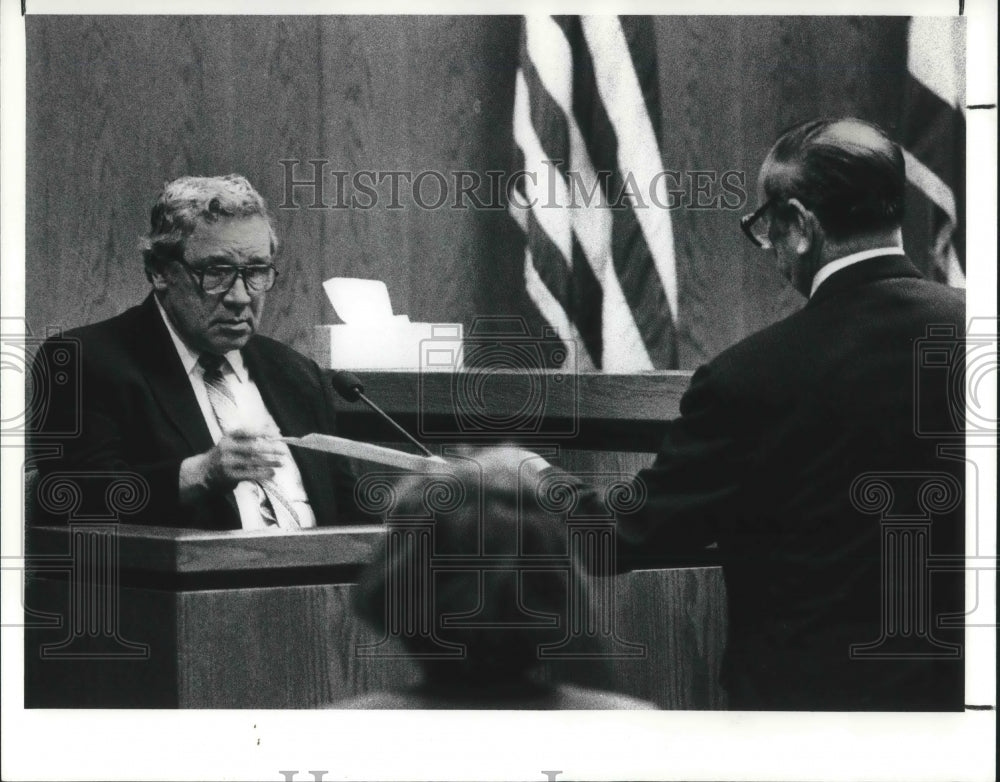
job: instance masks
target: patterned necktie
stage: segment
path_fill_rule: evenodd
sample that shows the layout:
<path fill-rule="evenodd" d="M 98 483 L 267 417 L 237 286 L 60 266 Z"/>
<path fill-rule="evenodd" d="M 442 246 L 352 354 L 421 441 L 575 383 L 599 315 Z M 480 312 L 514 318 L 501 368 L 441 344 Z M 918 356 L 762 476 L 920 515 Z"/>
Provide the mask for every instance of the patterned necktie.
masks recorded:
<path fill-rule="evenodd" d="M 221 430 L 225 434 L 241 427 L 239 411 L 234 394 L 228 384 L 222 369 L 226 361 L 223 357 L 204 352 L 199 359 L 205 385 L 211 407 Z M 285 494 L 273 480 L 266 479 L 255 483 L 258 488 L 261 513 L 266 522 L 276 524 L 283 529 L 300 529 L 301 525 L 295 510 Z"/>

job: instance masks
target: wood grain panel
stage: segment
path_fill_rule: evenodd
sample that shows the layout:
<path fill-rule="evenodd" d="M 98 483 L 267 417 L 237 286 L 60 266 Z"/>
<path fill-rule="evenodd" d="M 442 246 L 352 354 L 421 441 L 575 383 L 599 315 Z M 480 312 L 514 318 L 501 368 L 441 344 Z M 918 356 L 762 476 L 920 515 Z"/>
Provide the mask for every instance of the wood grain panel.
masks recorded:
<path fill-rule="evenodd" d="M 239 78 L 230 78 L 232 97 L 231 128 L 224 158 L 215 171 L 225 174 L 232 170 L 244 173 L 268 201 L 275 216 L 281 248 L 277 264 L 281 273 L 274 289 L 269 292 L 262 331 L 301 350 L 311 335 L 311 324 L 321 322 L 323 313 L 321 249 L 325 241 L 325 222 L 309 209 L 279 209 L 284 197 L 284 171 L 279 160 L 312 158 L 321 147 L 323 123 L 322 80 L 317 77 L 317 54 L 322 46 L 320 21 L 310 17 L 272 18 L 264 24 L 254 18 L 236 18 L 232 22 L 232 66 L 222 74 L 240 74 Z"/>
<path fill-rule="evenodd" d="M 275 207 L 284 201 L 282 159 L 321 158 L 340 171 L 510 171 L 513 159 L 510 121 L 519 20 L 511 17 L 27 17 L 28 56 L 27 305 L 30 325 L 40 334 L 47 325 L 75 326 L 117 314 L 148 291 L 135 241 L 147 226 L 149 204 L 164 181 L 185 173 L 245 172 Z M 807 117 L 846 113 L 871 118 L 891 128 L 897 115 L 905 50 L 905 18 L 868 17 L 663 17 L 657 19 L 664 167 L 682 172 L 742 170 L 752 202 L 758 165 L 781 128 Z M 270 298 L 262 330 L 307 352 L 311 325 L 335 320 L 317 282 L 336 273 L 385 279 L 398 310 L 424 320 L 471 322 L 479 315 L 523 316 L 534 334 L 541 321 L 523 292 L 521 236 L 503 210 L 418 208 L 403 190 L 403 209 L 389 210 L 386 182 L 377 208 L 279 210 L 283 275 Z M 732 343 L 800 306 L 801 300 L 738 232 L 736 210 L 678 208 L 673 217 L 681 300 L 680 353 L 683 367 L 693 367 Z"/>
<path fill-rule="evenodd" d="M 457 442 L 498 444 L 504 442 L 519 442 L 531 447 L 554 446 L 569 450 L 590 449 L 606 451 L 656 451 L 662 440 L 665 423 L 679 415 L 680 400 L 690 381 L 689 372 L 660 372 L 637 375 L 612 375 L 587 372 L 568 378 L 552 371 L 514 373 L 457 373 L 375 372 L 365 374 L 366 394 L 416 436 L 434 447 Z M 402 438 L 387 424 L 361 404 L 338 403 L 338 430 L 348 438 L 395 442 Z"/>
<path fill-rule="evenodd" d="M 34 623 L 26 636 L 26 692 L 30 706 L 71 707 L 300 708 L 322 705 L 367 691 L 404 688 L 415 681 L 418 670 L 413 661 L 401 656 L 397 638 L 382 644 L 353 615 L 350 584 L 333 577 L 302 585 L 295 574 L 318 565 L 368 561 L 378 530 L 317 530 L 315 534 L 219 533 L 122 526 L 118 534 L 122 583 L 139 573 L 205 572 L 231 576 L 232 586 L 212 588 L 123 586 L 118 593 L 114 636 L 69 635 L 81 618 L 72 613 L 82 602 L 70 600 L 71 582 L 53 577 L 30 579 L 27 603 Z M 722 703 L 716 679 L 723 640 L 724 598 L 719 569 L 690 569 L 635 572 L 615 579 L 592 579 L 595 626 L 579 626 L 569 639 L 575 649 L 603 655 L 588 663 L 558 657 L 550 662 L 548 676 L 611 690 L 624 690 L 668 708 L 717 708 Z M 148 654 L 132 661 L 114 657 L 43 659 L 40 645 L 71 640 L 76 651 L 116 650 L 117 640 L 148 645 Z M 50 528 L 31 538 L 34 563 L 69 571 L 66 528 Z M 60 623 L 41 627 L 39 617 L 60 618 Z M 636 651 L 644 645 L 645 653 L 620 659 L 621 652 Z M 263 579 L 263 573 L 278 573 L 278 578 Z"/>
<path fill-rule="evenodd" d="M 41 334 L 47 326 L 71 327 L 116 313 L 138 287 L 133 274 L 142 275 L 136 264 L 134 225 L 128 205 L 132 186 L 124 184 L 129 175 L 128 138 L 133 124 L 121 114 L 136 84 L 122 78 L 116 53 L 135 49 L 130 31 L 101 19 L 82 18 L 71 20 L 61 19 L 51 23 L 28 20 L 28 49 L 39 53 L 30 73 L 41 81 L 28 85 L 26 294 L 30 325 Z"/>
<path fill-rule="evenodd" d="M 305 708 L 338 700 L 363 692 L 408 684 L 417 678 L 413 661 L 390 657 L 368 658 L 357 656 L 358 645 L 377 641 L 354 617 L 350 604 L 350 588 L 344 585 L 321 586 L 193 592 L 182 596 L 179 615 L 180 641 L 185 653 L 179 664 L 182 707 L 199 708 Z"/>
<path fill-rule="evenodd" d="M 679 402 L 691 379 L 691 373 L 684 371 L 663 371 L 624 375 L 584 372 L 568 378 L 552 370 L 480 372 L 474 370 L 460 373 L 437 372 L 431 373 L 386 371 L 365 373 L 365 393 L 391 414 L 450 414 L 466 399 L 484 393 L 498 416 L 512 416 L 525 405 L 525 395 L 542 398 L 545 413 L 556 418 L 607 419 L 626 421 L 654 422 L 668 420 L 679 415 Z M 360 404 L 337 403 L 345 414 L 364 409 Z M 485 387 L 481 381 L 492 379 L 497 381 Z"/>
<path fill-rule="evenodd" d="M 408 113 L 408 94 L 412 87 L 412 44 L 407 27 L 388 17 L 326 17 L 321 20 L 320 50 L 316 60 L 320 64 L 322 129 L 316 157 L 329 160 L 329 171 L 345 172 L 346 184 L 338 197 L 331 193 L 327 203 L 345 205 L 354 197 L 361 206 L 312 212 L 309 218 L 325 222 L 324 244 L 318 256 L 324 279 L 335 275 L 385 280 L 396 312 L 408 312 L 409 302 L 410 234 L 406 209 L 388 209 L 388 182 L 385 201 L 365 209 L 366 197 L 350 183 L 362 171 L 380 172 L 406 169 L 411 153 L 407 123 L 417 120 Z M 336 322 L 332 308 L 326 304 L 320 322 Z M 324 298 L 321 290 L 316 289 L 311 295 Z M 333 174 L 326 182 L 335 188 Z"/>
<path fill-rule="evenodd" d="M 403 655 L 397 641 L 391 640 L 378 657 L 368 656 L 360 649 L 379 640 L 352 615 L 349 585 L 317 586 L 195 592 L 182 595 L 178 616 L 180 645 L 185 651 L 179 662 L 180 705 L 189 708 L 301 708 L 330 704 L 361 693 L 407 687 L 419 680 L 419 666 Z M 598 617 L 614 611 L 614 635 L 588 639 L 610 659 L 588 662 L 551 660 L 548 676 L 634 695 L 657 703 L 663 709 L 724 709 L 725 699 L 717 684 L 724 638 L 725 603 L 721 588 L 721 570 L 709 568 L 638 572 L 621 577 L 609 586 L 614 605 L 595 608 Z M 625 644 L 646 647 L 641 657 L 616 658 Z M 593 592 L 599 601 L 603 589 Z"/>
<path fill-rule="evenodd" d="M 451 193 L 446 207 L 430 210 L 418 208 L 410 209 L 410 227 L 414 237 L 411 273 L 411 311 L 424 320 L 440 320 L 442 311 L 465 325 L 468 334 L 477 315 L 525 314 L 520 233 L 503 208 L 480 208 L 458 196 L 458 172 L 473 172 L 485 181 L 475 192 L 486 205 L 490 200 L 486 171 L 509 170 L 514 147 L 511 121 L 520 24 L 518 17 L 431 16 L 416 19 L 413 61 L 422 72 L 410 97 L 414 120 L 409 125 L 413 155 L 411 163 L 415 170 L 439 169 L 447 179 Z M 531 333 L 540 334 L 539 324 L 528 323 Z"/>
<path fill-rule="evenodd" d="M 425 187 L 421 202 L 430 208 L 413 205 L 408 210 L 408 221 L 413 238 L 413 261 L 410 280 L 410 310 L 422 319 L 433 319 L 444 301 L 450 304 L 460 321 L 468 324 L 476 314 L 475 297 L 467 295 L 475 289 L 475 269 L 478 262 L 473 252 L 480 229 L 477 210 L 454 208 L 456 172 L 466 170 L 483 171 L 489 137 L 484 132 L 476 106 L 484 86 L 477 63 L 484 32 L 473 17 L 427 16 L 414 20 L 413 54 L 437 52 L 437 57 L 424 59 L 417 56 L 423 77 L 416 83 L 410 97 L 411 116 L 418 121 L 409 124 L 412 154 L 410 164 L 415 172 L 437 172 L 444 179 L 432 178 L 438 183 Z"/>
<path fill-rule="evenodd" d="M 669 213 L 674 225 L 680 299 L 679 356 L 682 367 L 698 366 L 744 335 L 741 306 L 742 295 L 740 270 L 744 254 L 737 220 L 743 206 L 724 208 L 732 199 L 722 201 L 722 178 L 726 171 L 746 171 L 742 151 L 745 141 L 733 130 L 740 127 L 744 101 L 740 99 L 740 73 L 730 58 L 737 48 L 738 24 L 725 17 L 669 17 L 657 19 L 661 99 L 662 153 L 665 170 L 677 172 L 679 178 L 668 180 L 670 190 L 678 189 L 681 205 Z M 700 195 L 695 191 L 700 179 L 710 191 Z"/>
<path fill-rule="evenodd" d="M 525 314 L 517 233 L 503 210 L 455 208 L 455 179 L 459 171 L 485 172 L 507 168 L 512 145 L 509 115 L 512 104 L 513 72 L 508 54 L 516 47 L 517 23 L 509 19 L 463 17 L 358 18 L 327 18 L 323 20 L 324 143 L 322 156 L 330 160 L 330 170 L 347 171 L 350 178 L 363 171 L 400 172 L 397 210 L 388 178 L 376 187 L 379 202 L 371 208 L 331 210 L 323 216 L 327 224 L 324 273 L 385 279 L 395 308 L 417 320 L 461 321 L 469 328 L 477 314 Z M 334 313 L 327 306 L 323 322 L 335 322 Z M 418 197 L 413 194 L 417 178 L 422 176 Z M 429 208 L 443 196 L 447 196 L 440 208 Z M 487 185 L 477 192 L 485 201 Z M 540 324 L 528 321 L 537 333 Z M 357 193 L 362 204 L 368 197 Z"/>
<path fill-rule="evenodd" d="M 291 535 L 245 531 L 216 536 L 183 540 L 182 545 L 175 544 L 174 572 L 189 573 L 206 573 L 324 567 L 331 568 L 347 565 L 357 565 L 367 562 L 383 533 L 382 526 L 328 527 L 301 531 Z"/>
<path fill-rule="evenodd" d="M 229 530 L 225 532 L 120 524 L 115 529 L 119 554 L 130 573 L 190 575 L 225 572 L 246 574 L 264 570 L 293 570 L 302 568 L 335 567 L 364 564 L 383 533 L 383 527 L 376 525 L 314 528 L 291 534 L 265 530 Z M 28 544 L 33 555 L 53 561 L 70 557 L 67 526 L 34 526 L 29 531 Z"/>
<path fill-rule="evenodd" d="M 30 628 L 26 634 L 26 704 L 30 707 L 259 708 L 306 708 L 330 704 L 361 693 L 406 687 L 419 680 L 419 669 L 393 638 L 378 648 L 379 657 L 364 653 L 361 647 L 380 641 L 352 614 L 350 584 L 330 584 L 297 587 L 230 589 L 176 593 L 127 588 L 122 591 L 120 633 L 128 641 L 150 645 L 148 659 L 42 659 L 39 645 L 58 643 L 68 637 L 68 628 Z M 599 616 L 613 610 L 614 637 L 591 638 L 606 653 L 619 652 L 622 642 L 646 646 L 644 656 L 588 662 L 553 660 L 547 677 L 633 694 L 667 708 L 708 709 L 724 707 L 724 697 L 716 683 L 724 637 L 725 607 L 718 568 L 635 572 L 610 582 L 614 605 L 596 609 Z M 39 579 L 30 583 L 29 606 L 65 617 L 67 582 Z M 598 600 L 605 591 L 593 590 Z"/>
<path fill-rule="evenodd" d="M 639 571 L 618 577 L 616 588 L 616 631 L 622 640 L 645 645 L 646 655 L 638 659 L 621 658 L 613 662 L 613 689 L 653 701 L 662 708 L 681 709 L 725 709 L 725 694 L 718 684 L 727 623 L 725 595 L 720 568 L 689 568 L 658 571 Z"/>
<path fill-rule="evenodd" d="M 257 21 L 249 35 L 238 19 L 218 17 L 124 17 L 75 19 L 34 17 L 28 21 L 32 64 L 40 83 L 29 88 L 28 115 L 33 129 L 28 138 L 29 199 L 27 310 L 36 323 L 74 326 L 112 315 L 139 301 L 148 292 L 136 241 L 148 227 L 148 209 L 163 182 L 183 174 L 246 173 L 271 200 L 273 172 L 282 149 L 294 153 L 281 134 L 316 132 L 316 80 L 302 78 L 298 84 L 312 92 L 312 100 L 303 100 L 280 79 L 289 73 L 309 73 L 302 63 L 289 63 L 290 40 L 303 37 L 295 30 L 282 37 L 285 21 L 263 26 Z M 265 330 L 282 335 L 281 321 L 295 322 L 279 311 L 277 318 L 265 318 Z M 247 57 L 260 62 L 246 69 Z"/>

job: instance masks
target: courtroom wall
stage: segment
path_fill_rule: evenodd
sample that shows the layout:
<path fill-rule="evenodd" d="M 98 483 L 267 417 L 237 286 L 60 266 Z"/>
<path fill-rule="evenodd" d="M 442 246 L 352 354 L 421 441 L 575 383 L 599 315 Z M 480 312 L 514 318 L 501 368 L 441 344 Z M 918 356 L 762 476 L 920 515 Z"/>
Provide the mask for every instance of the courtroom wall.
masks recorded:
<path fill-rule="evenodd" d="M 80 17 L 28 16 L 27 25 L 27 138 L 26 313 L 35 334 L 53 325 L 69 328 L 116 314 L 141 299 L 148 290 L 136 246 L 155 194 L 164 181 L 183 174 L 244 173 L 276 208 L 284 201 L 285 159 L 326 160 L 331 171 L 510 171 L 514 162 L 511 122 L 519 30 L 517 17 Z M 818 115 L 854 114 L 894 127 L 905 66 L 905 18 L 658 17 L 663 167 L 679 171 L 745 171 L 750 205 L 740 209 L 672 210 L 680 295 L 679 330 L 681 367 L 690 369 L 732 343 L 800 306 L 801 300 L 738 231 L 738 216 L 755 203 L 756 169 L 777 132 L 791 123 Z M 263 331 L 308 352 L 312 324 L 335 321 L 319 283 L 334 274 L 385 279 L 397 310 L 417 319 L 471 322 L 476 315 L 519 314 L 537 331 L 542 321 L 522 289 L 523 248 L 518 229 L 502 209 L 422 209 L 404 195 L 399 209 L 388 209 L 385 197 L 375 208 L 312 208 L 308 190 L 297 190 L 299 208 L 275 209 L 282 245 L 280 281 L 268 298 Z"/>

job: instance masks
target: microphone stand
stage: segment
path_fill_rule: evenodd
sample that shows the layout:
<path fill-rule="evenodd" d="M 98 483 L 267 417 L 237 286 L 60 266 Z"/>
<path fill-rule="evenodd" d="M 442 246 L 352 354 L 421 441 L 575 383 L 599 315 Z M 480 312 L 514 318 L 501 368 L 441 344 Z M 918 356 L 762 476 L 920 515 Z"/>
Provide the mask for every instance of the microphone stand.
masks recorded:
<path fill-rule="evenodd" d="M 410 442 L 416 446 L 425 456 L 430 457 L 435 455 L 431 452 L 391 417 L 358 389 L 352 389 L 357 393 L 358 398 L 388 422 Z"/>

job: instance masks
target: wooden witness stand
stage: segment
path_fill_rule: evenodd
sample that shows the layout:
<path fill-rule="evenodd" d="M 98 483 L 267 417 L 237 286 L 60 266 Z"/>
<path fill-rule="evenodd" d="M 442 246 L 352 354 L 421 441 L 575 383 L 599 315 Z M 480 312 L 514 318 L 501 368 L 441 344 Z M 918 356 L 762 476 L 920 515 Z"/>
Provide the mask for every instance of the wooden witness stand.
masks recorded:
<path fill-rule="evenodd" d="M 27 707 L 256 708 L 310 708 L 365 692 L 402 687 L 418 681 L 417 663 L 402 655 L 398 638 L 379 639 L 353 616 L 350 605 L 351 586 L 385 530 L 381 526 L 326 527 L 294 534 L 243 531 L 213 532 L 117 524 L 113 521 L 29 530 L 30 560 L 26 598 L 25 703 Z M 610 485 L 649 463 L 659 443 L 664 421 L 675 416 L 690 373 L 664 372 L 635 375 L 559 375 L 553 372 L 459 373 L 366 372 L 366 394 L 438 453 L 458 443 L 485 445 L 517 441 L 599 486 Z M 567 641 L 583 635 L 610 654 L 604 661 L 553 659 L 552 676 L 626 693 L 671 709 L 716 709 L 726 707 L 718 677 L 725 632 L 725 595 L 719 567 L 680 566 L 591 580 L 598 622 L 569 622 Z M 344 404 L 338 414 L 342 436 L 400 446 L 397 433 L 361 405 Z M 528 421 L 540 421 L 539 431 L 524 433 Z"/>

